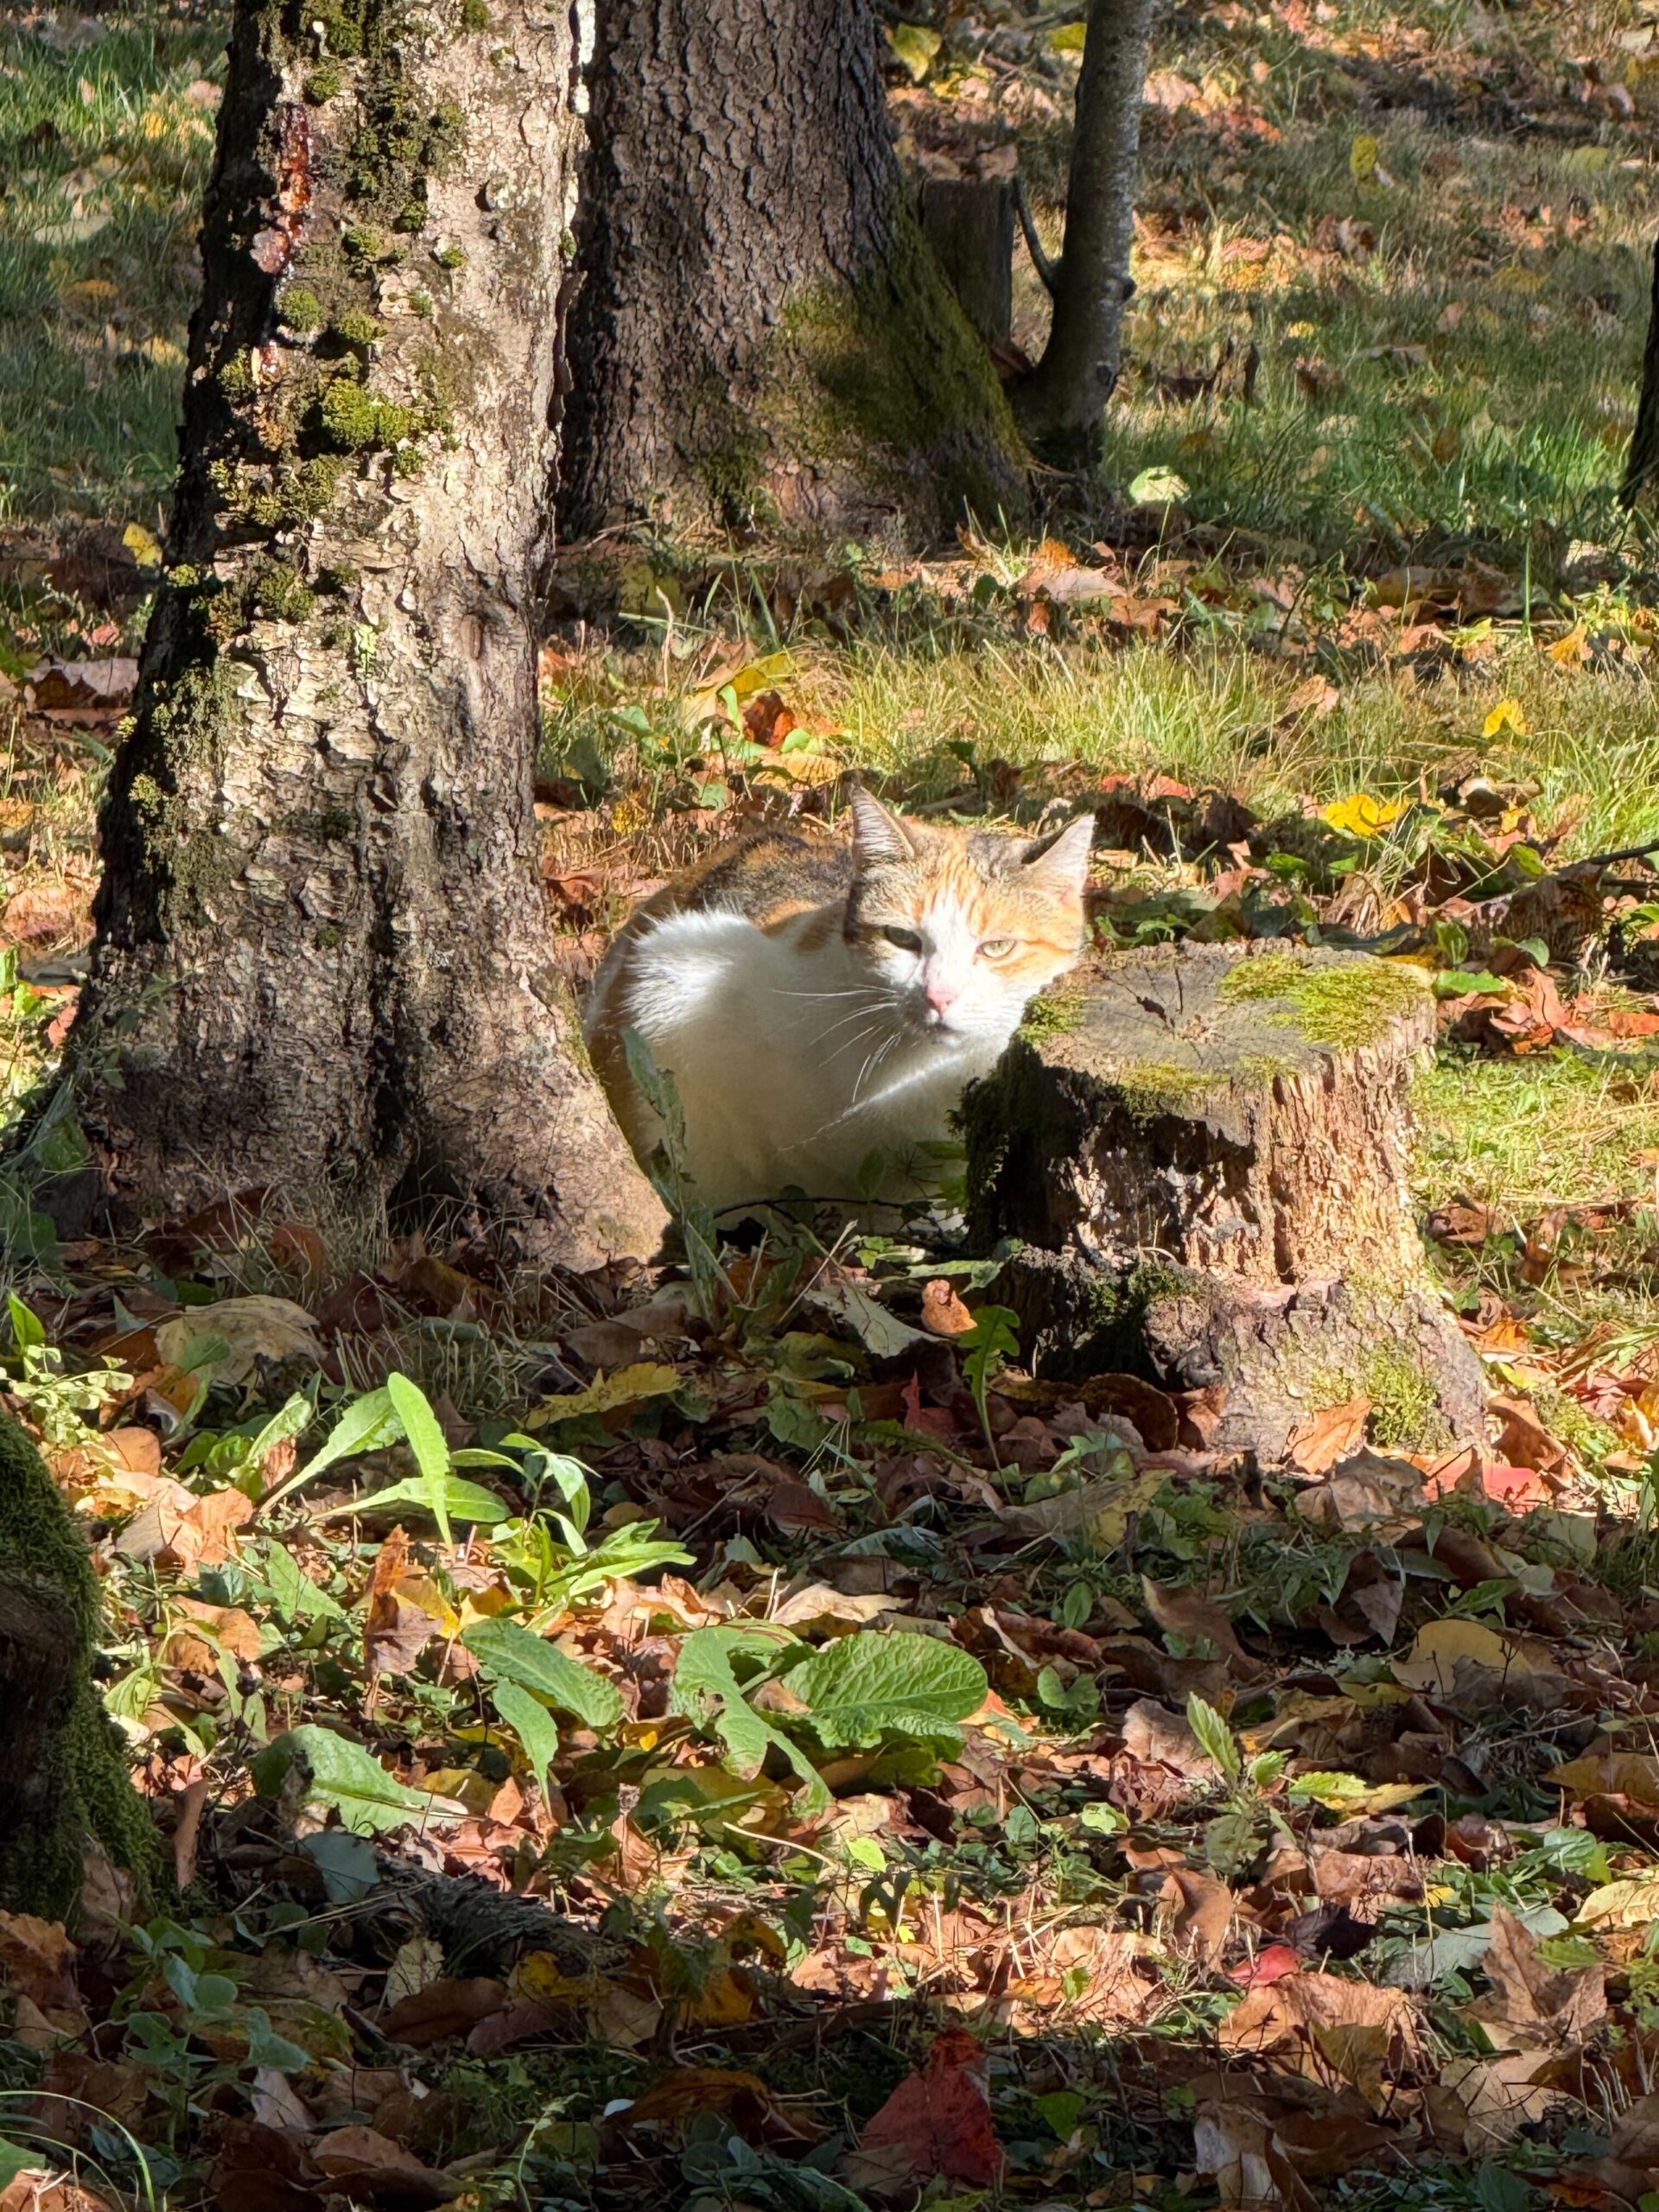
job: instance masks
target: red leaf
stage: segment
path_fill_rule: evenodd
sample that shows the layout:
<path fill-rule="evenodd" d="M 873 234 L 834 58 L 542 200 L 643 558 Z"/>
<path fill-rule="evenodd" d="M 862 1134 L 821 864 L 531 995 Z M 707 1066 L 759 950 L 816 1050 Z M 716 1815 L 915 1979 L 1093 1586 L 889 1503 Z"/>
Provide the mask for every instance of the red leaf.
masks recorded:
<path fill-rule="evenodd" d="M 880 2187 L 940 2176 L 976 2187 L 991 2187 L 1000 2176 L 1003 2158 L 996 2141 L 988 2096 L 986 2057 L 976 2038 L 965 2029 L 951 2029 L 940 2035 L 930 2049 L 924 2066 L 906 2079 L 864 2128 L 859 2147 L 848 2162 L 849 2174 L 855 2167 L 866 2187 Z"/>
<path fill-rule="evenodd" d="M 1265 1946 L 1253 1959 L 1246 1960 L 1230 1972 L 1229 1979 L 1243 1986 L 1252 1987 L 1268 1985 L 1301 1970 L 1302 1962 L 1297 1953 L 1287 1944 L 1276 1942 Z"/>

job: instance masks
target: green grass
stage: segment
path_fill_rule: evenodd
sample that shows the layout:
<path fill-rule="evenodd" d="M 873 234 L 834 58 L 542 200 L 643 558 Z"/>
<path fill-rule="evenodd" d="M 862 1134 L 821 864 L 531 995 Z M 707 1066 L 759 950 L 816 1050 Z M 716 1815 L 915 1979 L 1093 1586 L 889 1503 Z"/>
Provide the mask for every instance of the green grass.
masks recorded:
<path fill-rule="evenodd" d="M 0 521 L 74 512 L 157 524 L 174 469 L 185 332 L 197 284 L 194 241 L 213 138 L 213 110 L 188 96 L 191 83 L 222 73 L 223 17 L 158 5 L 86 20 L 102 36 L 79 45 L 75 16 L 0 24 L 0 162 L 9 186 L 0 206 Z"/>
<path fill-rule="evenodd" d="M 1655 1155 L 1659 1155 L 1659 1093 L 1651 1087 L 1646 1056 L 1632 1055 L 1633 1070 L 1565 1051 L 1545 1055 L 1488 1059 L 1446 1054 L 1419 1080 L 1418 1100 L 1422 1137 L 1417 1173 L 1420 1193 L 1427 1204 L 1453 1195 L 1491 1207 L 1505 1224 L 1535 1218 L 1552 1206 L 1580 1205 L 1610 1198 L 1652 1198 Z"/>

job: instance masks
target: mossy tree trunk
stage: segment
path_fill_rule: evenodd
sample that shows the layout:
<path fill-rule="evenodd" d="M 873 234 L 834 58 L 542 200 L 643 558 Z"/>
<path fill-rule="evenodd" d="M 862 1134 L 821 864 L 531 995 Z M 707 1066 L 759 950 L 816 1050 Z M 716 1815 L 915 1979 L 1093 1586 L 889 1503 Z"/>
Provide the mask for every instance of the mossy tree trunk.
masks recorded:
<path fill-rule="evenodd" d="M 739 525 L 756 515 L 862 524 L 887 511 L 931 533 L 970 506 L 984 515 L 1023 504 L 1023 453 L 992 366 L 924 240 L 891 143 L 870 0 L 598 0 L 587 163 L 578 234 L 579 287 L 570 315 L 562 526 L 577 534 L 649 512 Z"/>
<path fill-rule="evenodd" d="M 1014 386 L 1012 397 L 1021 427 L 1042 457 L 1062 466 L 1086 464 L 1098 454 L 1103 411 L 1119 377 L 1124 304 L 1134 289 L 1129 273 L 1143 94 L 1156 0 L 1091 0 L 1077 96 L 1063 253 L 1052 274 L 1053 313 L 1049 338 L 1039 362 Z"/>
<path fill-rule="evenodd" d="M 12 1420 L 0 1414 L 0 1908 L 60 1920 L 70 1916 L 81 1887 L 86 1847 L 94 1842 L 132 1876 L 142 1898 L 150 1887 L 157 1865 L 156 1837 L 147 1808 L 132 1787 L 121 1741 L 103 1710 L 90 1675 L 101 1600 L 86 1545 L 32 1443 Z"/>
<path fill-rule="evenodd" d="M 555 332 L 573 180 L 576 69 L 569 12 L 498 0 L 238 0 L 203 238 L 204 299 L 194 321 L 169 567 L 146 645 L 135 724 L 117 762 L 105 811 L 96 969 L 74 1042 L 84 1117 L 118 1205 L 175 1214 L 242 1187 L 433 1194 L 518 1229 L 522 1248 L 539 1259 L 580 1264 L 654 1244 L 661 1212 L 610 1119 L 552 962 L 537 874 L 531 782 L 537 728 L 534 620 L 555 458 Z"/>
<path fill-rule="evenodd" d="M 1620 495 L 1625 505 L 1653 505 L 1659 486 L 1659 245 L 1655 245 L 1651 301 L 1638 410 Z"/>

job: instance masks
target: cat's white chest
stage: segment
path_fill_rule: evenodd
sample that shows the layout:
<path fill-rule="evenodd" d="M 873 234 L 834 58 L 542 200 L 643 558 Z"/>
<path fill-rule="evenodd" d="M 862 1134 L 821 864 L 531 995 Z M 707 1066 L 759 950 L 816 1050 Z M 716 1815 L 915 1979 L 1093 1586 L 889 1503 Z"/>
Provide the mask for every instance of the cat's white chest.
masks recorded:
<path fill-rule="evenodd" d="M 861 1196 L 860 1170 L 874 1152 L 889 1161 L 888 1190 L 912 1176 L 921 1144 L 944 1137 L 965 1083 L 993 1065 L 1005 1039 L 943 1046 L 899 1023 L 887 997 L 852 961 L 841 938 L 804 954 L 785 933 L 768 935 L 739 915 L 696 911 L 666 918 L 633 950 L 620 1014 L 642 1034 L 658 1065 L 673 1075 L 686 1121 L 688 1162 L 702 1199 L 717 1210 L 799 1186 L 813 1198 L 850 1200 Z"/>

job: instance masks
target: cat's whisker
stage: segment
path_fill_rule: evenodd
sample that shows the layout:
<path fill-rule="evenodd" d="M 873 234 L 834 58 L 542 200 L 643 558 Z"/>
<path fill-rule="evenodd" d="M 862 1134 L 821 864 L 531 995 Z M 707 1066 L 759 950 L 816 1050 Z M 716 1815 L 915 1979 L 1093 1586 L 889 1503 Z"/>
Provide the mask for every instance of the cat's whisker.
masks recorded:
<path fill-rule="evenodd" d="M 837 1034 L 839 1031 L 850 1027 L 856 1022 L 873 1023 L 880 1018 L 880 1009 L 861 1007 L 847 1014 L 819 1033 L 821 1039 L 826 1041 Z"/>
<path fill-rule="evenodd" d="M 899 1041 L 899 1033 L 894 1031 L 866 1062 L 853 1086 L 851 1103 L 855 1106 L 860 1103 L 863 1084 L 867 1077 L 873 1077 L 879 1070 L 882 1062 Z"/>
<path fill-rule="evenodd" d="M 772 987 L 773 995 L 818 1001 L 859 997 L 868 999 L 879 999 L 887 995 L 880 985 L 866 985 L 848 989 L 821 991 L 810 991 L 792 989 L 779 986 Z"/>

